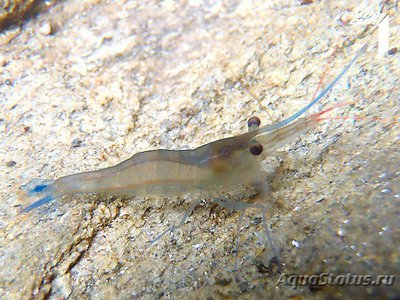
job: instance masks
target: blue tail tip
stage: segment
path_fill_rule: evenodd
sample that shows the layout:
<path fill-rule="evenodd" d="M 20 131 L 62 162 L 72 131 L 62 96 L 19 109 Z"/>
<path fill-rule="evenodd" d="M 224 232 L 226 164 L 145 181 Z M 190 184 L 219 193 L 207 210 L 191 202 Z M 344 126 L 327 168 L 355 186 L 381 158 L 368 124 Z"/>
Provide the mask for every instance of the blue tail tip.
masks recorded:
<path fill-rule="evenodd" d="M 43 184 L 39 185 L 36 185 L 31 191 L 31 193 L 39 193 L 45 190 L 48 186 L 47 184 Z"/>
<path fill-rule="evenodd" d="M 28 213 L 30 211 L 53 200 L 54 198 L 54 197 L 50 195 L 45 197 L 44 197 L 25 207 L 21 210 L 20 214 Z"/>

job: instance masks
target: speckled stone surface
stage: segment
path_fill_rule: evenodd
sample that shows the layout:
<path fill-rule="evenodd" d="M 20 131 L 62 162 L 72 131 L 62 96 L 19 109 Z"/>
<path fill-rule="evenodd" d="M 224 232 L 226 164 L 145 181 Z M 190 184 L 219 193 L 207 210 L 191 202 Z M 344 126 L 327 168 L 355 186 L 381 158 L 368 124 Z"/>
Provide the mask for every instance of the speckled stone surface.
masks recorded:
<path fill-rule="evenodd" d="M 4 0 L 0 2 L 0 30 L 4 30 L 13 26 L 20 26 L 26 21 L 34 17 L 39 13 L 44 11 L 56 4 L 59 0 Z"/>
<path fill-rule="evenodd" d="M 163 1 L 141 2 L 131 1 L 71 0 L 58 3 L 48 11 L 25 23 L 22 29 L 2 31 L 0 37 L 0 299 L 36 298 L 41 299 L 174 298 L 210 299 L 231 298 L 350 298 L 377 297 L 392 298 L 399 294 L 400 198 L 399 165 L 399 76 L 400 18 L 396 2 L 388 2 L 384 9 L 390 19 L 390 52 L 378 58 L 378 25 L 382 18 L 375 1 L 363 1 L 354 5 L 350 1 L 314 2 L 304 6 L 294 1 L 232 1 L 226 4 L 197 1 Z M 93 195 L 81 195 L 64 197 L 27 215 L 18 216 L 20 209 L 31 200 L 23 196 L 18 188 L 33 178 L 53 179 L 65 175 L 112 166 L 138 152 L 156 148 L 185 149 L 247 131 L 246 120 L 253 115 L 259 116 L 264 124 L 288 117 L 310 101 L 333 52 L 337 49 L 323 85 L 334 78 L 364 44 L 368 44 L 366 52 L 313 112 L 350 101 L 356 103 L 333 110 L 329 119 L 282 149 L 282 153 L 261 165 L 270 173 L 265 180 L 271 190 L 256 200 L 268 207 L 268 218 L 274 242 L 280 254 L 280 270 L 271 264 L 272 254 L 260 221 L 260 211 L 249 211 L 243 220 L 240 235 L 239 272 L 234 272 L 236 228 L 238 213 L 224 209 L 205 199 L 181 229 L 166 236 L 150 247 L 150 241 L 168 227 L 178 222 L 193 199 L 192 194 L 181 198 L 106 198 Z M 276 284 L 281 274 L 318 274 L 322 272 L 341 274 L 397 275 L 394 286 L 365 287 L 333 286 L 319 287 L 307 286 L 295 288 Z M 244 192 L 233 197 L 247 198 Z"/>

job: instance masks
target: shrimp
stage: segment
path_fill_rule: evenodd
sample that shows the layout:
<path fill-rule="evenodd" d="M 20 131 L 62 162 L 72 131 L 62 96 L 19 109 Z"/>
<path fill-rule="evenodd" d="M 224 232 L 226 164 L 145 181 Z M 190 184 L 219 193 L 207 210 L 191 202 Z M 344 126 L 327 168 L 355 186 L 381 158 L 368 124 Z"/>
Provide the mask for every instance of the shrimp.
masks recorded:
<path fill-rule="evenodd" d="M 215 141 L 191 150 L 170 150 L 162 149 L 137 153 L 130 158 L 114 166 L 100 170 L 75 174 L 52 180 L 33 179 L 21 188 L 30 197 L 41 196 L 41 198 L 22 209 L 20 213 L 26 213 L 53 200 L 66 195 L 89 193 L 95 193 L 108 195 L 147 196 L 176 196 L 195 193 L 206 194 L 252 184 L 260 182 L 260 161 L 273 154 L 276 150 L 300 135 L 315 127 L 321 117 L 326 111 L 320 112 L 305 118 L 299 118 L 324 97 L 348 70 L 366 48 L 365 44 L 352 60 L 330 84 L 310 103 L 288 118 L 273 124 L 260 127 L 260 121 L 257 117 L 253 117 L 248 120 L 248 132 L 236 136 Z M 242 211 L 239 222 L 247 208 L 259 208 L 265 212 L 265 208 L 259 204 L 239 202 L 219 197 L 213 200 L 222 206 Z M 165 234 L 183 225 L 186 219 L 201 201 L 197 200 L 193 202 L 179 224 L 169 228 L 152 241 L 155 242 Z M 268 239 L 272 242 L 268 233 Z"/>

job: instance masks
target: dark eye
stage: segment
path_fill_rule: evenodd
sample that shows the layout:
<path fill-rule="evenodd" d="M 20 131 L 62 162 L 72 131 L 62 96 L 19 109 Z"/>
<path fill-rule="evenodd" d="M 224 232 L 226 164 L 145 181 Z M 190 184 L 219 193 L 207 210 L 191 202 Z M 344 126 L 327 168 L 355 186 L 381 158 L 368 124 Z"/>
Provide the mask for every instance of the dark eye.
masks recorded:
<path fill-rule="evenodd" d="M 257 156 L 261 154 L 263 150 L 263 146 L 259 143 L 258 142 L 254 143 L 249 146 L 249 150 L 253 155 Z"/>
<path fill-rule="evenodd" d="M 259 126 L 261 123 L 260 119 L 258 117 L 254 116 L 248 119 L 248 126 L 249 128 L 254 127 L 259 127 Z"/>

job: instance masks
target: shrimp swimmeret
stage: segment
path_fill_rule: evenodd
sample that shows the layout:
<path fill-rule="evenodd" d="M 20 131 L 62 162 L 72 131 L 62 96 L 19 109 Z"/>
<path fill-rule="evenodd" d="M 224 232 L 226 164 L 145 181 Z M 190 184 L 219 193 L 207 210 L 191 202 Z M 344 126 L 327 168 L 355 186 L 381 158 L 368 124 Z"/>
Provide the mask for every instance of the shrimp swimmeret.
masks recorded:
<path fill-rule="evenodd" d="M 275 151 L 301 134 L 315 127 L 324 112 L 320 112 L 305 118 L 298 118 L 324 97 L 327 93 L 352 65 L 361 53 L 365 51 L 365 45 L 352 60 L 330 84 L 312 101 L 296 113 L 285 120 L 267 126 L 259 127 L 260 123 L 259 119 L 255 117 L 248 119 L 249 132 L 240 135 L 215 141 L 191 150 L 167 150 L 163 149 L 138 153 L 127 160 L 112 167 L 99 170 L 71 175 L 52 180 L 33 179 L 22 188 L 29 197 L 42 196 L 39 200 L 25 207 L 21 212 L 25 213 L 64 195 L 87 193 L 97 193 L 109 195 L 148 196 L 178 196 L 184 194 L 199 192 L 204 193 L 216 192 L 240 185 L 249 185 L 259 182 L 260 162 Z M 228 200 L 214 199 L 218 204 L 244 212 L 249 207 L 265 209 L 261 205 Z M 169 228 L 154 240 L 155 241 L 168 232 L 182 225 L 200 201 L 196 200 L 192 204 L 178 226 Z"/>

